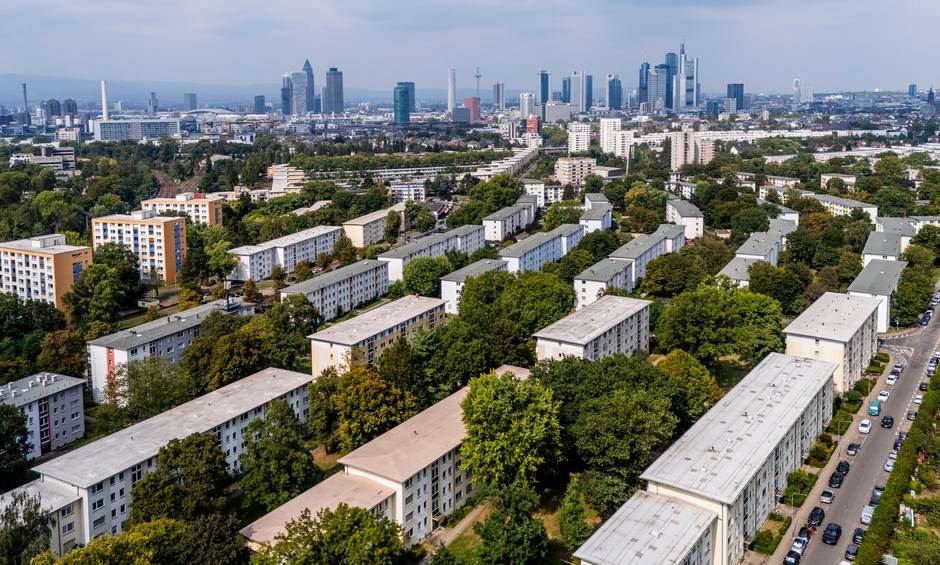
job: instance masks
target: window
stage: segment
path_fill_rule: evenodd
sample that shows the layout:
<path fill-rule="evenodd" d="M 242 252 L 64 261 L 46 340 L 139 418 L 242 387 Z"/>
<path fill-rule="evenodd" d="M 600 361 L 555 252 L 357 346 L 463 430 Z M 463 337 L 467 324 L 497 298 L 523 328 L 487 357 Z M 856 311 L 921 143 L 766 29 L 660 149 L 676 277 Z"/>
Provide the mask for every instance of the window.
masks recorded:
<path fill-rule="evenodd" d="M 73 531 L 74 529 L 74 522 L 70 522 L 62 526 L 62 534 L 67 534 Z"/>
<path fill-rule="evenodd" d="M 70 516 L 73 512 L 73 508 L 72 506 L 68 506 L 66 507 L 61 509 L 60 514 L 60 516 L 64 518 L 65 517 Z"/>
<path fill-rule="evenodd" d="M 99 500 L 95 500 L 92 504 L 92 510 L 94 511 L 99 509 L 103 507 L 104 501 L 103 499 L 97 499 Z"/>
<path fill-rule="evenodd" d="M 90 490 L 90 494 L 95 494 L 99 492 L 103 489 L 103 481 L 91 486 Z"/>
<path fill-rule="evenodd" d="M 101 527 L 104 523 L 105 521 L 105 517 L 98 517 L 100 518 L 95 519 L 93 523 L 93 528 L 97 528 Z"/>

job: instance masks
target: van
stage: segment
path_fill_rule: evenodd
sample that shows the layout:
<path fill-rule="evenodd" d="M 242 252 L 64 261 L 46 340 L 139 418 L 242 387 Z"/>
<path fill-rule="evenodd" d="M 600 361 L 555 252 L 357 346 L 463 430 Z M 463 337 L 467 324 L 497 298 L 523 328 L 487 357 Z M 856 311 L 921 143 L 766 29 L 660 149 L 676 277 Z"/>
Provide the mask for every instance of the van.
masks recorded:
<path fill-rule="evenodd" d="M 862 511 L 860 520 L 862 524 L 870 524 L 875 507 L 869 505 L 864 507 Z"/>
<path fill-rule="evenodd" d="M 872 400 L 869 405 L 868 414 L 872 416 L 878 416 L 880 413 L 880 401 L 876 400 Z"/>

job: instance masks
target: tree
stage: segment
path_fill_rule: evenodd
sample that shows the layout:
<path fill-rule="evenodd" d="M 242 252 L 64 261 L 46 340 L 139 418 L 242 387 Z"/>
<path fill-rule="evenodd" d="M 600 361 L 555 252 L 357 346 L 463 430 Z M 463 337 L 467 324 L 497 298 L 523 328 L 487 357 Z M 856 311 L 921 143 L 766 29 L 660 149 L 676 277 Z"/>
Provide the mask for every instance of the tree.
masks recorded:
<path fill-rule="evenodd" d="M 133 421 L 141 421 L 161 413 L 192 399 L 189 380 L 177 368 L 172 361 L 163 357 L 153 356 L 127 362 L 119 367 L 115 380 L 117 384 L 115 392 L 117 398 L 109 398 L 107 402 L 116 402 L 124 407 L 129 418 Z"/>
<path fill-rule="evenodd" d="M 923 310 L 930 301 L 933 293 L 932 278 L 925 271 L 908 267 L 903 270 L 896 290 L 891 299 L 891 311 L 892 319 L 888 323 L 895 323 L 901 326 L 906 326 L 914 324 L 919 320 Z"/>
<path fill-rule="evenodd" d="M 284 269 L 284 268 L 279 265 L 275 265 L 272 269 L 271 274 L 271 278 L 275 291 L 278 291 L 283 288 L 287 286 L 286 282 L 287 274 Z"/>
<path fill-rule="evenodd" d="M 933 253 L 925 247 L 914 244 L 909 244 L 902 254 L 902 259 L 908 262 L 907 269 L 919 269 L 928 272 L 932 269 L 936 259 Z"/>
<path fill-rule="evenodd" d="M 384 229 L 384 238 L 386 242 L 391 245 L 397 242 L 399 232 L 401 231 L 401 225 L 402 221 L 400 212 L 390 210 L 386 218 Z"/>
<path fill-rule="evenodd" d="M 231 245 L 228 241 L 222 240 L 215 243 L 207 249 L 208 261 L 208 266 L 211 272 L 215 274 L 220 280 L 227 278 L 238 265 L 239 261 L 237 257 L 229 252 Z"/>
<path fill-rule="evenodd" d="M 84 270 L 78 280 L 74 282 L 70 291 L 63 297 L 72 317 L 83 331 L 87 331 L 93 322 L 98 321 L 108 324 L 114 324 L 119 313 L 129 298 L 128 287 L 121 281 L 121 271 L 103 264 L 93 264 Z"/>
<path fill-rule="evenodd" d="M 339 446 L 343 452 L 349 452 L 412 416 L 417 411 L 414 396 L 388 383 L 371 367 L 354 367 L 345 373 L 342 377 L 339 389 L 332 398 L 337 410 Z"/>
<path fill-rule="evenodd" d="M 756 206 L 751 206 L 743 209 L 737 212 L 731 219 L 732 237 L 738 241 L 744 241 L 751 233 L 766 231 L 769 226 L 769 221 L 767 213 L 763 208 Z"/>
<path fill-rule="evenodd" d="M 289 404 L 281 400 L 275 400 L 268 404 L 264 417 L 251 421 L 245 429 L 243 450 L 240 459 L 242 474 L 240 484 L 248 502 L 269 511 L 285 503 L 321 480 L 322 472 L 315 464 L 303 441 L 301 424 Z"/>
<path fill-rule="evenodd" d="M 402 539 L 403 533 L 398 525 L 384 517 L 378 517 L 363 509 L 342 503 L 334 510 L 324 509 L 312 518 L 309 510 L 304 510 L 299 518 L 288 523 L 285 532 L 276 536 L 274 544 L 264 544 L 252 561 L 257 565 L 280 565 L 284 563 L 304 563 L 328 565 L 397 565 L 405 555 Z"/>
<path fill-rule="evenodd" d="M 351 240 L 348 236 L 342 235 L 335 243 L 331 254 L 334 259 L 340 262 L 342 266 L 348 265 L 356 261 L 356 250 Z"/>
<path fill-rule="evenodd" d="M 127 298 L 126 302 L 122 303 L 123 306 L 131 306 L 142 291 L 140 283 L 139 260 L 137 255 L 127 245 L 109 242 L 98 246 L 94 253 L 94 264 L 105 266 L 114 271 L 117 280 Z"/>
<path fill-rule="evenodd" d="M 49 517 L 42 507 L 38 496 L 33 496 L 24 490 L 5 494 L 6 503 L 0 511 L 0 563 L 15 565 L 28 565 L 32 558 L 41 554 L 49 548 L 51 530 Z M 0 477 L 7 478 L 6 469 L 0 471 Z M 8 405 L 0 405 L 0 409 L 7 407 L 13 408 Z"/>
<path fill-rule="evenodd" d="M 38 368 L 42 370 L 72 376 L 78 376 L 83 375 L 86 369 L 86 361 L 85 342 L 80 334 L 74 330 L 58 330 L 47 333 L 42 340 L 41 352 L 36 360 Z"/>
<path fill-rule="evenodd" d="M 406 208 L 405 212 L 407 220 L 407 225 L 409 225 L 414 229 L 423 232 L 432 229 L 436 224 L 436 219 L 432 213 L 419 203 L 412 201 L 407 201 L 405 204 Z"/>
<path fill-rule="evenodd" d="M 672 406 L 673 412 L 680 416 L 679 430 L 687 429 L 715 404 L 721 398 L 721 391 L 715 379 L 708 370 L 691 355 L 681 350 L 676 349 L 672 351 L 655 366 L 666 375 L 678 391 L 678 397 Z"/>
<path fill-rule="evenodd" d="M 181 550 L 187 551 L 181 546 L 189 527 L 185 522 L 176 519 L 163 518 L 152 521 L 133 525 L 118 536 L 100 536 L 94 539 L 86 546 L 74 548 L 66 553 L 61 560 L 56 561 L 49 551 L 33 562 L 33 565 L 113 565 L 155 563 L 181 563 L 185 561 L 179 561 Z"/>
<path fill-rule="evenodd" d="M 202 304 L 203 295 L 199 292 L 190 288 L 184 287 L 180 289 L 178 300 L 178 308 L 181 312 L 198 306 Z"/>
<path fill-rule="evenodd" d="M 242 291 L 244 300 L 251 303 L 255 303 L 259 301 L 260 295 L 256 282 L 252 279 L 247 279 L 242 287 Z"/>
<path fill-rule="evenodd" d="M 408 262 L 403 271 L 403 281 L 409 292 L 430 297 L 439 297 L 441 292 L 440 285 L 440 278 L 451 271 L 451 266 L 445 257 L 417 257 Z"/>
<path fill-rule="evenodd" d="M 549 231 L 558 227 L 564 224 L 578 224 L 581 216 L 584 212 L 582 205 L 576 200 L 563 200 L 563 201 L 552 204 L 545 213 L 543 220 L 543 230 Z"/>
<path fill-rule="evenodd" d="M 651 295 L 662 297 L 672 297 L 682 292 L 694 289 L 708 276 L 697 256 L 686 253 L 669 253 L 652 259 L 647 265 L 646 274 L 642 282 L 642 291 Z"/>
<path fill-rule="evenodd" d="M 176 550 L 177 559 L 179 563 L 199 564 L 238 565 L 248 562 L 249 551 L 239 531 L 243 525 L 235 515 L 214 513 L 204 516 L 200 516 L 190 522 L 186 531 Z"/>
<path fill-rule="evenodd" d="M 566 489 L 559 511 L 559 522 L 562 541 L 568 549 L 573 551 L 584 543 L 591 534 L 591 529 L 586 522 L 586 513 L 579 484 L 578 476 L 572 476 Z"/>
<path fill-rule="evenodd" d="M 621 242 L 614 231 L 610 230 L 597 230 L 585 235 L 575 248 L 589 252 L 595 261 L 595 262 L 607 257 L 614 251 L 621 246 Z"/>
<path fill-rule="evenodd" d="M 704 270 L 710 275 L 715 275 L 733 258 L 733 254 L 724 241 L 712 235 L 706 235 L 694 241 L 694 245 L 684 247 L 680 252 L 686 252 L 693 253 L 702 259 Z"/>
<path fill-rule="evenodd" d="M 920 230 L 912 239 L 910 243 L 923 247 L 932 251 L 936 257 L 940 256 L 940 226 L 930 225 L 925 225 Z"/>
<path fill-rule="evenodd" d="M 323 445 L 327 453 L 335 452 L 339 445 L 339 415 L 332 398 L 339 392 L 341 384 L 341 378 L 334 368 L 329 367 L 308 385 L 309 413 L 307 419 L 307 425 L 314 442 Z"/>
<path fill-rule="evenodd" d="M 559 261 L 546 264 L 543 268 L 544 272 L 556 275 L 564 282 L 571 284 L 576 276 L 596 263 L 596 261 L 590 252 L 577 248 L 564 255 Z"/>
<path fill-rule="evenodd" d="M 492 371 L 470 380 L 467 395 L 461 403 L 463 420 L 466 428 L 466 437 L 461 448 L 464 467 L 481 485 L 504 486 L 513 484 L 525 487 L 533 484 L 537 470 L 555 460 L 559 454 L 560 428 L 558 420 L 558 403 L 553 400 L 551 391 L 539 383 L 531 380 L 518 381 L 507 375 L 499 376 Z"/>
<path fill-rule="evenodd" d="M 313 277 L 313 271 L 310 262 L 305 260 L 301 260 L 294 265 L 293 276 L 298 283 L 307 280 Z"/>
<path fill-rule="evenodd" d="M 439 543 L 435 549 L 430 561 L 430 565 L 459 565 L 458 559 L 453 550 L 443 544 Z"/>
<path fill-rule="evenodd" d="M 194 434 L 182 439 L 174 439 L 159 450 L 155 470 L 146 475 L 133 486 L 132 495 L 134 503 L 131 507 L 131 519 L 134 524 L 162 518 L 172 517 L 192 522 L 198 517 L 222 511 L 226 501 L 224 488 L 228 481 L 227 467 L 225 457 L 221 450 L 218 437 L 214 434 Z"/>
<path fill-rule="evenodd" d="M 749 278 L 749 290 L 756 293 L 760 293 L 774 298 L 780 305 L 784 313 L 791 315 L 799 314 L 803 306 L 802 298 L 806 287 L 796 274 L 783 267 L 778 267 L 762 261 L 758 261 L 749 266 L 748 270 Z"/>
<path fill-rule="evenodd" d="M 10 404 L 0 404 L 0 491 L 5 491 L 19 485 L 28 467 L 27 456 L 33 447 L 29 439 L 26 416 L 17 408 Z"/>
<path fill-rule="evenodd" d="M 545 562 L 548 552 L 548 537 L 543 523 L 531 516 L 538 504 L 538 496 L 530 489 L 517 484 L 496 489 L 491 499 L 495 508 L 485 521 L 474 525 L 474 531 L 481 537 L 482 545 L 479 550 L 479 560 L 486 565 L 525 565 Z"/>

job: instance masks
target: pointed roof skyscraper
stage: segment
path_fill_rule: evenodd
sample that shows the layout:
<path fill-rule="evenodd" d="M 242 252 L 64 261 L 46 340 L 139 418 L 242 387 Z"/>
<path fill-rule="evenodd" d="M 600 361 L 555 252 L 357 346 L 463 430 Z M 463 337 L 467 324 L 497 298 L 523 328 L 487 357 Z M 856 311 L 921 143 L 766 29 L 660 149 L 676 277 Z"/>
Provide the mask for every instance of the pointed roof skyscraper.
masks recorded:
<path fill-rule="evenodd" d="M 316 95 L 315 84 L 312 66 L 308 58 L 306 59 L 302 69 L 306 76 L 307 87 L 306 94 L 307 111 L 316 112 Z"/>

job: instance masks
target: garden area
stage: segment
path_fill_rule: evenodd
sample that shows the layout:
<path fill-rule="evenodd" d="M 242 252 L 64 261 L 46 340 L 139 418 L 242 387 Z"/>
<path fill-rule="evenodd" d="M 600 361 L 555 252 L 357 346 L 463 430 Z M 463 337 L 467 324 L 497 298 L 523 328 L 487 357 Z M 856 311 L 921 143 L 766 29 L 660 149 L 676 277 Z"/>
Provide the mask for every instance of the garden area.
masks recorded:
<path fill-rule="evenodd" d="M 807 472 L 801 469 L 796 469 L 787 475 L 787 485 L 783 497 L 783 501 L 790 506 L 797 508 L 801 507 L 810 493 L 818 478 L 817 474 Z"/>
<path fill-rule="evenodd" d="M 751 549 L 756 552 L 768 556 L 772 555 L 782 540 L 789 528 L 793 520 L 790 516 L 785 517 L 775 512 L 771 512 L 768 517 L 763 527 L 755 536 Z"/>

